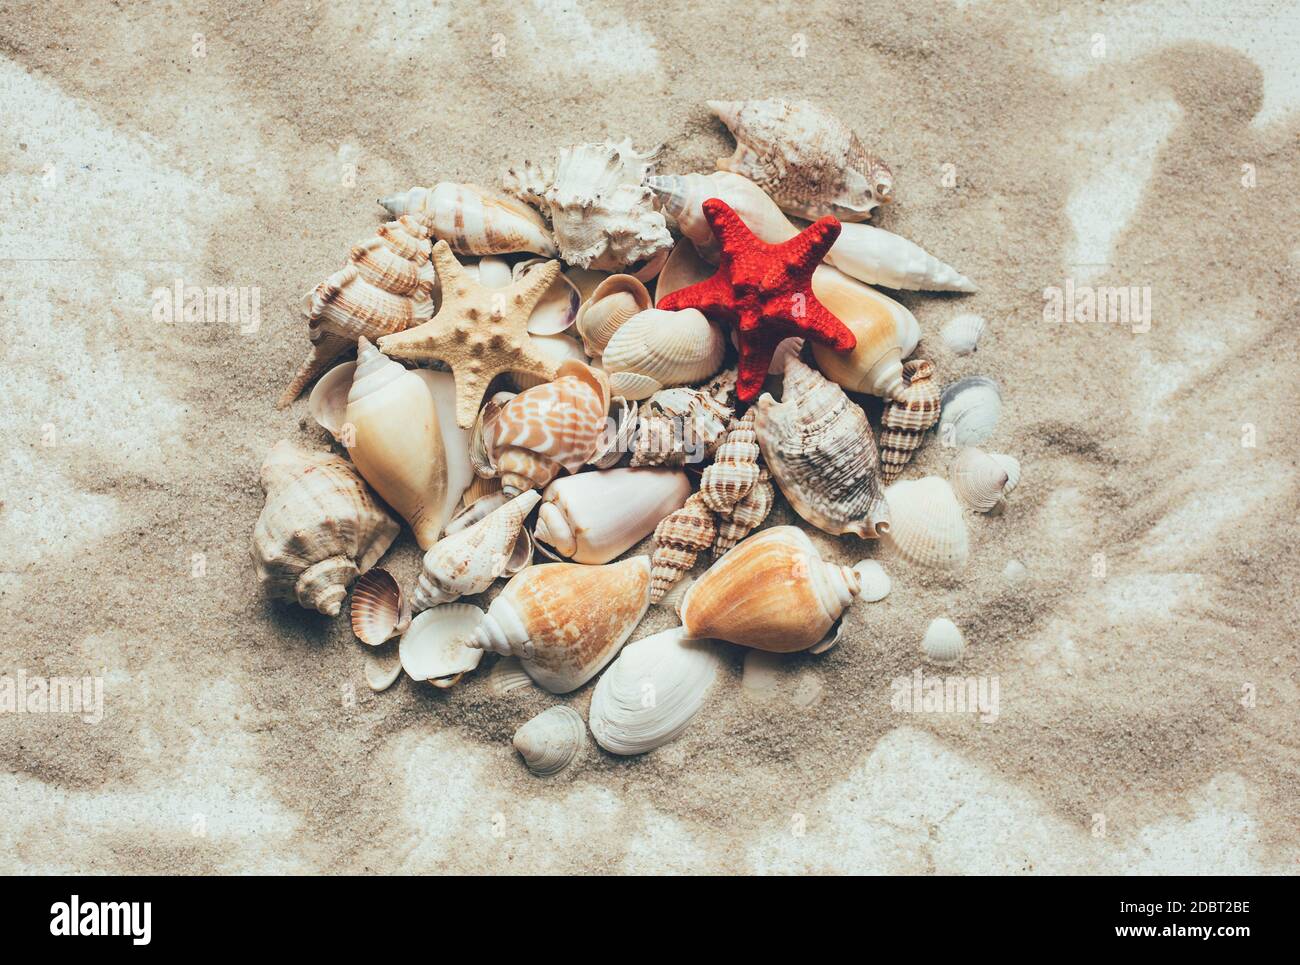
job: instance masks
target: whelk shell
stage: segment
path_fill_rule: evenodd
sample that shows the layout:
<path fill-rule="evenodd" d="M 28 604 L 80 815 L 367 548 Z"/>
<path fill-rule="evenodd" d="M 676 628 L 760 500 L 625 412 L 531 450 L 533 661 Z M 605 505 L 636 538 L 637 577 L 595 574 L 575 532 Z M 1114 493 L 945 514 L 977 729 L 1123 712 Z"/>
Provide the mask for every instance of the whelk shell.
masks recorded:
<path fill-rule="evenodd" d="M 948 618 L 936 618 L 929 624 L 921 645 L 924 655 L 930 660 L 943 663 L 954 662 L 961 657 L 965 649 L 965 640 L 959 628 Z"/>
<path fill-rule="evenodd" d="M 701 707 L 715 679 L 720 660 L 716 652 L 716 644 L 710 640 L 685 640 L 682 628 L 678 626 L 627 645 L 597 683 L 592 696 L 589 714 L 590 728 L 596 740 L 606 751 L 621 755 L 634 755 L 648 752 L 675 739 L 684 731 Z"/>
<path fill-rule="evenodd" d="M 395 578 L 384 569 L 374 568 L 361 576 L 354 585 L 350 613 L 351 624 L 355 635 L 364 643 L 370 646 L 377 646 L 404 632 L 412 620 L 410 606 Z"/>
<path fill-rule="evenodd" d="M 399 642 L 399 655 L 403 669 L 414 681 L 428 681 L 438 688 L 447 688 L 459 681 L 463 674 L 477 668 L 484 651 L 471 645 L 474 633 L 483 620 L 483 612 L 477 607 L 467 604 L 452 603 L 426 610 L 415 617 Z"/>
<path fill-rule="evenodd" d="M 900 400 L 889 400 L 884 407 L 881 420 L 880 451 L 883 481 L 888 484 L 898 477 L 921 444 L 925 433 L 940 417 L 940 391 L 934 380 L 934 365 L 927 360 L 909 360 L 904 365 L 904 374 L 907 385 Z"/>
<path fill-rule="evenodd" d="M 579 714 L 568 705 L 559 705 L 550 708 L 528 721 L 517 730 L 513 738 L 513 745 L 531 772 L 544 778 L 558 773 L 579 758 L 586 743 L 586 726 Z"/>
<path fill-rule="evenodd" d="M 759 464 L 760 452 L 754 427 L 755 410 L 751 407 L 743 418 L 734 420 L 717 452 L 713 463 L 706 467 L 701 478 L 700 493 L 705 504 L 717 514 L 730 514 L 739 501 L 746 496 L 757 482 L 761 471 Z"/>
<path fill-rule="evenodd" d="M 612 337 L 625 322 L 651 306 L 651 298 L 644 284 L 632 275 L 615 273 L 602 281 L 578 310 L 575 325 L 588 355 L 594 358 L 599 357 Z"/>
<path fill-rule="evenodd" d="M 478 185 L 441 182 L 432 189 L 417 187 L 382 199 L 378 202 L 395 217 L 410 215 L 439 239 L 446 241 L 456 253 L 464 255 L 488 255 L 515 252 L 530 252 L 549 257 L 557 256 L 558 251 L 542 219 L 534 210 L 514 199 L 496 194 Z"/>
<path fill-rule="evenodd" d="M 1006 497 L 1019 481 L 1020 469 L 1019 462 L 1012 457 L 1000 454 L 989 454 L 975 447 L 962 447 L 952 465 L 951 478 L 952 488 L 963 504 L 977 512 L 988 513 L 1005 504 Z"/>
<path fill-rule="evenodd" d="M 531 549 L 524 526 L 525 519 L 541 498 L 536 491 L 527 490 L 472 525 L 444 537 L 424 555 L 422 570 L 413 598 L 415 609 L 420 610 L 482 592 L 500 575 L 516 572 L 528 563 Z"/>
<path fill-rule="evenodd" d="M 833 266 L 865 283 L 900 290 L 972 292 L 978 290 L 973 282 L 914 243 L 900 236 L 873 226 L 844 224 L 839 238 L 826 257 Z"/>
<path fill-rule="evenodd" d="M 894 483 L 885 489 L 885 496 L 890 506 L 891 524 L 884 541 L 902 557 L 913 564 L 943 571 L 957 571 L 966 564 L 969 553 L 969 542 L 964 515 L 951 486 L 939 477 L 930 476 L 917 480 L 905 480 Z"/>
<path fill-rule="evenodd" d="M 552 547 L 559 555 L 583 564 L 604 564 L 622 554 L 651 533 L 662 519 L 683 505 L 692 491 L 687 474 L 679 470 L 648 468 L 621 468 L 579 474 L 555 479 L 545 490 L 534 533 L 537 540 Z"/>
<path fill-rule="evenodd" d="M 602 354 L 602 367 L 609 373 L 612 394 L 632 400 L 643 400 L 664 388 L 703 381 L 718 372 L 721 367 L 726 349 L 726 340 L 721 331 L 696 309 L 673 311 L 647 309 L 627 320 L 611 337 Z"/>

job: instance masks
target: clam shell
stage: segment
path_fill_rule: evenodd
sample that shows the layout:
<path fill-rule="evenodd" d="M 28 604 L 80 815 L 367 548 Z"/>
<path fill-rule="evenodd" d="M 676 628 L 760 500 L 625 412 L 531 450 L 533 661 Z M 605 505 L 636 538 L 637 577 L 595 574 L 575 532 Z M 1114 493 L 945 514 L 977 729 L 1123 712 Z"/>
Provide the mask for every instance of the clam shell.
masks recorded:
<path fill-rule="evenodd" d="M 453 603 L 426 610 L 415 617 L 399 642 L 399 655 L 402 667 L 413 680 L 430 682 L 439 689 L 452 686 L 466 673 L 477 667 L 483 655 L 483 650 L 469 645 L 475 632 L 484 619 L 483 611 L 473 605 Z"/>
<path fill-rule="evenodd" d="M 951 469 L 952 488 L 962 503 L 976 512 L 987 513 L 1004 501 L 1005 496 L 1014 486 L 1011 477 L 1012 470 L 1018 481 L 1019 465 L 1012 457 L 991 455 L 975 447 L 964 447 L 959 451 Z"/>
<path fill-rule="evenodd" d="M 582 299 L 577 286 L 561 271 L 535 307 L 527 322 L 527 331 L 535 336 L 553 336 L 565 331 L 574 324 Z M 521 280 L 533 269 L 546 263 L 546 259 L 529 259 L 513 265 L 511 281 Z"/>
<path fill-rule="evenodd" d="M 593 358 L 599 357 L 614 334 L 625 322 L 652 305 L 648 290 L 640 280 L 629 274 L 612 274 L 599 284 L 591 295 L 579 308 L 575 324 L 587 354 Z"/>
<path fill-rule="evenodd" d="M 696 309 L 673 311 L 647 309 L 630 318 L 611 337 L 602 354 L 602 366 L 609 374 L 612 393 L 633 400 L 646 399 L 662 388 L 703 381 L 716 373 L 721 367 L 726 349 L 726 340 L 721 331 Z"/>
<path fill-rule="evenodd" d="M 484 287 L 495 289 L 503 289 L 509 287 L 513 279 L 512 269 L 508 261 L 502 257 L 491 255 L 485 255 L 477 263 L 463 264 L 466 273 Z"/>
<path fill-rule="evenodd" d="M 999 387 L 992 379 L 982 376 L 972 376 L 961 379 L 947 387 L 942 394 L 942 411 L 938 429 L 941 442 L 946 446 L 972 446 L 981 444 L 994 433 L 1002 406 Z"/>
<path fill-rule="evenodd" d="M 866 602 L 877 602 L 885 598 L 891 590 L 893 584 L 884 568 L 877 560 L 864 560 L 855 565 L 854 569 L 858 577 L 861 589 L 858 597 Z"/>
<path fill-rule="evenodd" d="M 526 205 L 476 185 L 442 182 L 429 189 L 418 187 L 382 199 L 378 202 L 395 217 L 410 215 L 431 231 L 436 238 L 446 241 L 457 254 L 488 255 L 515 252 L 530 252 L 549 257 L 557 256 L 558 251 L 541 217 Z"/>
<path fill-rule="evenodd" d="M 381 692 L 390 687 L 403 672 L 397 645 L 388 645 L 369 650 L 365 653 L 363 666 L 366 682 L 372 691 Z"/>
<path fill-rule="evenodd" d="M 355 635 L 364 643 L 370 646 L 377 646 L 404 632 L 410 624 L 411 610 L 396 579 L 384 569 L 374 568 L 361 576 L 353 588 L 350 615 L 351 624 Z"/>
<path fill-rule="evenodd" d="M 345 417 L 348 393 L 351 386 L 356 365 L 356 361 L 348 361 L 335 366 L 318 380 L 309 397 L 309 410 L 314 420 L 337 440 L 339 440 Z"/>
<path fill-rule="evenodd" d="M 962 356 L 970 354 L 976 351 L 979 340 L 986 328 L 986 322 L 981 316 L 967 313 L 957 316 L 944 325 L 941 331 L 941 338 L 956 355 Z"/>
<path fill-rule="evenodd" d="M 537 540 L 554 548 L 559 555 L 583 564 L 604 564 L 622 554 L 653 532 L 660 521 L 683 505 L 691 492 L 691 483 L 685 472 L 679 470 L 650 468 L 624 468 L 583 473 L 554 480 L 545 490 L 534 533 Z"/>
<path fill-rule="evenodd" d="M 533 686 L 533 681 L 523 669 L 517 657 L 510 656 L 498 658 L 488 674 L 488 688 L 496 696 L 503 696 L 517 689 Z"/>
<path fill-rule="evenodd" d="M 951 572 L 964 568 L 969 556 L 969 543 L 964 514 L 949 482 L 938 477 L 930 476 L 917 480 L 901 480 L 886 488 L 885 497 L 889 504 L 891 525 L 884 538 L 885 543 L 902 558 L 918 566 Z"/>
<path fill-rule="evenodd" d="M 579 758 L 586 743 L 586 726 L 579 714 L 568 705 L 558 705 L 544 711 L 520 727 L 513 736 L 513 745 L 531 772 L 540 777 L 551 776 L 560 772 Z"/>
<path fill-rule="evenodd" d="M 614 754 L 634 755 L 648 752 L 677 738 L 698 712 L 715 678 L 720 661 L 713 640 L 685 640 L 681 626 L 645 638 L 627 645 L 598 681 L 592 696 L 589 715 L 591 731 L 602 748 Z"/>
<path fill-rule="evenodd" d="M 954 662 L 961 657 L 965 649 L 965 640 L 959 628 L 948 618 L 935 618 L 929 625 L 921 643 L 921 649 L 926 658 L 936 662 L 947 663 Z"/>

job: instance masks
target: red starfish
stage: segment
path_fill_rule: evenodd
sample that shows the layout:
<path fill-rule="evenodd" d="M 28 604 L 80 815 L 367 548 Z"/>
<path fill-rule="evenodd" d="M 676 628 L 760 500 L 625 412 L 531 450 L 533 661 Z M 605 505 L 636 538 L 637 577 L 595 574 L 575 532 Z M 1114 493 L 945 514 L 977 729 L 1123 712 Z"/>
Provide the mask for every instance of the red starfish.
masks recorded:
<path fill-rule="evenodd" d="M 752 401 L 760 391 L 777 345 L 786 337 L 807 336 L 840 351 L 852 350 L 857 343 L 854 334 L 814 297 L 811 285 L 812 273 L 840 234 L 841 225 L 834 217 L 824 217 L 781 245 L 768 244 L 754 235 L 732 208 L 718 198 L 704 200 L 702 210 L 722 248 L 718 271 L 707 280 L 669 294 L 657 306 L 668 311 L 694 307 L 709 317 L 735 324 L 739 351 L 737 394 L 740 401 Z"/>

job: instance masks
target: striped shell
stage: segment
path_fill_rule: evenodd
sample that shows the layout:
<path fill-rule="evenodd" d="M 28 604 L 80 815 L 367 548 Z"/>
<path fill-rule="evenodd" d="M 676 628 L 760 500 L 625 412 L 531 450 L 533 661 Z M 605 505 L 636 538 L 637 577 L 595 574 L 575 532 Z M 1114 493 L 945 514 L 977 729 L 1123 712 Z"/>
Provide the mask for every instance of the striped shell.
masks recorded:
<path fill-rule="evenodd" d="M 706 505 L 715 512 L 722 514 L 730 513 L 737 503 L 748 494 L 759 478 L 760 472 L 759 462 L 760 452 L 754 427 L 754 411 L 751 407 L 742 419 L 734 419 L 723 442 L 718 449 L 713 463 L 706 467 L 701 478 L 700 493 Z"/>
<path fill-rule="evenodd" d="M 528 721 L 515 732 L 512 743 L 531 772 L 540 777 L 547 777 L 558 773 L 578 759 L 586 743 L 586 725 L 577 711 L 566 705 L 558 705 L 550 708 Z"/>
<path fill-rule="evenodd" d="M 743 498 L 738 501 L 728 514 L 719 514 L 717 522 L 717 533 L 713 548 L 714 556 L 720 556 L 744 539 L 766 520 L 775 501 L 774 489 L 767 468 L 759 469 L 758 478 Z"/>
<path fill-rule="evenodd" d="M 654 530 L 655 548 L 652 555 L 651 602 L 659 603 L 668 591 L 694 564 L 700 552 L 709 549 L 716 537 L 716 524 L 713 514 L 705 504 L 700 494 L 696 493 L 689 497 L 683 507 L 663 519 Z"/>
<path fill-rule="evenodd" d="M 899 481 L 886 488 L 885 495 L 890 507 L 891 524 L 884 540 L 899 556 L 918 566 L 951 572 L 959 570 L 966 564 L 969 554 L 969 543 L 964 513 L 951 486 L 939 477 L 930 476 L 917 480 Z"/>
<path fill-rule="evenodd" d="M 441 182 L 431 189 L 418 187 L 381 199 L 379 203 L 395 217 L 409 215 L 426 227 L 437 239 L 447 241 L 455 253 L 463 255 L 488 255 L 518 252 L 529 252 L 550 257 L 557 256 L 558 250 L 538 213 L 518 200 L 494 193 L 477 185 Z"/>
<path fill-rule="evenodd" d="M 904 377 L 907 384 L 900 400 L 889 400 L 884 407 L 881 420 L 880 453 L 883 479 L 886 484 L 894 481 L 901 473 L 922 441 L 925 432 L 938 421 L 940 414 L 940 390 L 934 379 L 934 367 L 929 360 L 909 360 L 904 365 Z"/>
<path fill-rule="evenodd" d="M 721 331 L 696 309 L 673 311 L 647 309 L 630 318 L 611 337 L 603 352 L 601 366 L 609 373 L 612 394 L 632 400 L 642 400 L 667 387 L 700 382 L 714 375 L 721 367 L 726 348 L 726 341 Z"/>
<path fill-rule="evenodd" d="M 404 632 L 411 622 L 411 608 L 395 578 L 384 569 L 374 568 L 361 576 L 354 587 L 350 611 L 351 624 L 355 635 L 364 643 L 370 646 L 377 646 Z"/>
<path fill-rule="evenodd" d="M 1019 462 L 1012 457 L 1000 454 L 990 454 L 974 447 L 964 447 L 958 454 L 952 465 L 951 476 L 952 487 L 962 503 L 976 512 L 987 513 L 1005 503 L 1005 498 L 1015 487 L 1019 480 L 1020 472 Z"/>

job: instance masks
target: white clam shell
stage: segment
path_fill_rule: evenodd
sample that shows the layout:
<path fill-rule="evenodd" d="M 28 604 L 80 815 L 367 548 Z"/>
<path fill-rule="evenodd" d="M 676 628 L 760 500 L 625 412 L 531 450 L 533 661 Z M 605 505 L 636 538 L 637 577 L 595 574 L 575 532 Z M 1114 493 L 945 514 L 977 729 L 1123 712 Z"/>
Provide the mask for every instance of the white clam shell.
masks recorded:
<path fill-rule="evenodd" d="M 676 311 L 648 309 L 630 318 L 611 337 L 602 354 L 602 367 L 609 373 L 612 394 L 639 401 L 648 398 L 660 389 L 704 381 L 720 370 L 726 349 L 726 341 L 721 331 L 696 309 Z"/>
<path fill-rule="evenodd" d="M 976 447 L 963 447 L 958 453 L 952 465 L 950 474 L 953 490 L 964 505 L 977 512 L 986 513 L 992 510 L 1003 501 L 1011 477 L 1004 462 Z M 1014 467 L 1018 478 L 1019 466 L 1016 462 Z"/>
<path fill-rule="evenodd" d="M 586 727 L 580 715 L 566 704 L 549 708 L 530 720 L 518 729 L 513 738 L 513 745 L 531 771 L 538 776 L 551 776 L 558 773 L 578 759 L 586 743 Z"/>
<path fill-rule="evenodd" d="M 622 755 L 641 754 L 670 742 L 682 733 L 699 710 L 714 679 L 720 662 L 713 640 L 685 640 L 680 626 L 628 644 L 598 682 L 592 697 L 589 718 L 591 729 L 598 743 L 609 752 Z"/>
<path fill-rule="evenodd" d="M 594 358 L 601 355 L 609 341 L 622 325 L 653 304 L 644 283 L 631 274 L 613 274 L 604 279 L 581 305 L 576 318 L 576 328 L 588 355 Z"/>
<path fill-rule="evenodd" d="M 969 556 L 969 541 L 964 513 L 951 485 L 942 478 L 929 476 L 921 479 L 898 481 L 887 487 L 884 495 L 889 507 L 890 527 L 884 536 L 885 543 L 902 558 L 918 566 L 951 572 L 964 568 Z"/>
<path fill-rule="evenodd" d="M 979 315 L 969 313 L 956 316 L 943 326 L 941 333 L 942 339 L 955 354 L 961 356 L 968 355 L 976 351 L 979 340 L 986 328 L 986 321 Z"/>
<path fill-rule="evenodd" d="M 860 584 L 859 599 L 868 602 L 877 602 L 885 598 L 890 593 L 892 586 L 892 581 L 882 565 L 877 560 L 863 560 L 856 564 L 853 568 L 857 574 Z"/>
<path fill-rule="evenodd" d="M 345 422 L 348 395 L 357 363 L 353 360 L 336 365 L 317 381 L 309 397 L 309 410 L 314 420 L 337 440 L 341 438 L 342 427 Z"/>
<path fill-rule="evenodd" d="M 944 390 L 941 400 L 942 411 L 938 425 L 939 438 L 945 446 L 972 446 L 981 444 L 993 434 L 1002 410 L 1001 394 L 996 382 L 984 376 L 970 376 L 951 384 Z"/>
<path fill-rule="evenodd" d="M 965 640 L 959 628 L 948 618 L 935 618 L 929 625 L 921 643 L 921 649 L 927 659 L 942 663 L 950 663 L 959 659 L 965 651 Z"/>
<path fill-rule="evenodd" d="M 496 696 L 503 696 L 517 689 L 533 686 L 533 681 L 523 669 L 518 657 L 508 656 L 498 658 L 488 674 L 488 688 Z"/>
<path fill-rule="evenodd" d="M 494 289 L 503 289 L 509 287 L 513 279 L 512 269 L 509 262 L 500 256 L 485 255 L 477 263 L 463 264 L 465 271 L 483 287 Z"/>
<path fill-rule="evenodd" d="M 402 637 L 398 648 L 401 665 L 409 677 L 418 681 L 428 680 L 439 688 L 449 687 L 458 681 L 463 674 L 476 668 L 483 656 L 483 650 L 466 645 L 482 622 L 484 612 L 473 605 L 456 603 L 434 607 L 417 615 Z"/>
<path fill-rule="evenodd" d="M 364 673 L 367 684 L 374 692 L 380 692 L 390 687 L 403 672 L 397 645 L 390 645 L 367 650 L 364 660 Z"/>

